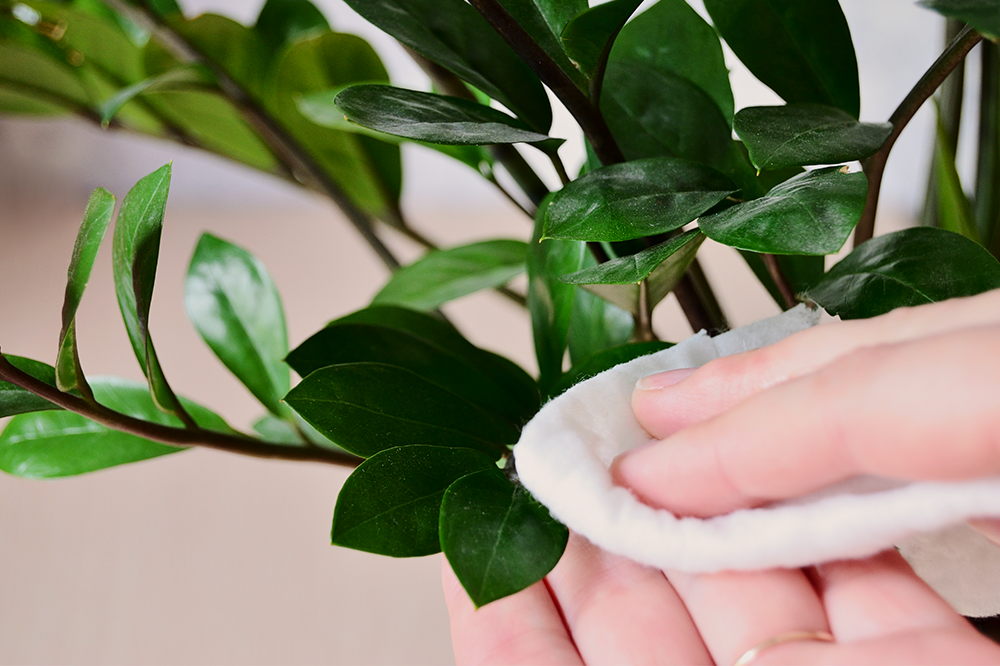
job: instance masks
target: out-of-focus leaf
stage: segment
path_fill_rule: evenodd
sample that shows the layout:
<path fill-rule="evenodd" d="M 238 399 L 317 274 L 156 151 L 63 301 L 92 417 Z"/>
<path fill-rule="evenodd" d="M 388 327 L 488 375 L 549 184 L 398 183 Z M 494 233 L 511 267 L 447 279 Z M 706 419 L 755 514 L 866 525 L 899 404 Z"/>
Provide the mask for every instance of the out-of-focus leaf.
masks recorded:
<path fill-rule="evenodd" d="M 699 226 L 705 235 L 718 242 L 740 249 L 773 254 L 806 254 L 821 255 L 835 253 L 841 248 L 860 218 L 867 194 L 867 180 L 862 172 L 849 173 L 834 167 L 805 172 L 775 187 L 764 197 L 736 205 L 724 211 L 700 218 Z"/>
<path fill-rule="evenodd" d="M 690 222 L 736 191 L 734 184 L 715 169 L 685 159 L 663 158 L 649 158 L 609 166 L 594 170 L 567 185 L 555 195 L 545 214 L 543 238 L 601 241 L 622 241 L 649 236 L 677 229 Z"/>
<path fill-rule="evenodd" d="M 253 430 L 268 442 L 293 446 L 304 446 L 306 442 L 303 437 L 293 424 L 288 421 L 269 414 L 256 421 L 253 425 Z"/>
<path fill-rule="evenodd" d="M 857 62 L 848 24 L 837 0 L 811 0 L 805 3 L 794 0 L 705 0 L 705 5 L 716 27 L 734 52 L 755 76 L 789 103 L 810 102 L 838 107 L 856 118 L 859 113 L 859 88 Z"/>
<path fill-rule="evenodd" d="M 181 90 L 195 86 L 209 84 L 215 81 L 210 72 L 199 66 L 189 66 L 172 70 L 163 74 L 149 78 L 123 88 L 100 105 L 99 110 L 101 122 L 106 126 L 116 116 L 123 106 L 144 93 L 162 90 L 180 89 Z"/>
<path fill-rule="evenodd" d="M 432 310 L 447 302 L 483 289 L 502 286 L 524 271 L 528 245 L 522 241 L 508 240 L 491 240 L 431 252 L 415 262 L 398 270 L 374 298 L 372 304 L 394 304 L 421 310 Z"/>
<path fill-rule="evenodd" d="M 333 442 L 356 455 L 368 457 L 388 448 L 416 444 L 475 449 L 499 458 L 501 453 L 518 439 L 518 429 L 486 413 L 467 399 L 443 388 L 406 369 L 385 364 L 363 362 L 336 365 L 318 369 L 292 389 L 285 400 L 299 415 Z"/>
<path fill-rule="evenodd" d="M 261 98 L 267 76 L 274 64 L 275 54 L 271 52 L 260 31 L 251 29 L 229 18 L 213 14 L 203 14 L 188 20 L 176 16 L 168 24 L 216 66 L 224 70 L 228 76 L 244 88 L 254 97 Z M 145 67 L 149 75 L 163 74 L 160 68 L 166 66 L 167 70 L 177 68 L 172 57 L 166 59 L 157 42 L 150 42 L 144 54 Z"/>
<path fill-rule="evenodd" d="M 113 237 L 113 269 L 116 295 L 133 349 L 147 379 L 152 397 L 158 408 L 170 415 L 182 415 L 185 411 L 167 383 L 159 364 L 148 328 L 149 316 L 165 207 L 170 184 L 171 168 L 168 164 L 140 180 L 124 198 L 117 220 Z"/>
<path fill-rule="evenodd" d="M 58 410 L 62 408 L 16 385 L 0 380 L 0 418 L 37 411 Z M 14 367 L 39 380 L 55 388 L 56 384 L 55 371 L 53 367 L 41 362 L 17 356 L 4 354 L 4 358 Z"/>
<path fill-rule="evenodd" d="M 655 70 L 671 73 L 686 78 L 707 93 L 716 104 L 727 122 L 731 123 L 734 111 L 734 100 L 718 34 L 690 6 L 685 0 L 660 0 L 625 25 L 612 46 L 611 58 L 617 60 L 630 60 L 643 63 Z"/>
<path fill-rule="evenodd" d="M 279 51 L 283 46 L 296 40 L 313 36 L 318 33 L 330 30 L 330 26 L 320 10 L 309 0 L 267 0 L 259 14 L 254 28 L 261 36 L 273 52 Z"/>
<path fill-rule="evenodd" d="M 0 40 L 0 87 L 23 98 L 34 99 L 49 106 L 54 105 L 71 110 L 89 108 L 90 102 L 89 95 L 71 66 L 42 53 L 4 40 Z"/>
<path fill-rule="evenodd" d="M 403 89 L 385 85 L 370 84 L 349 87 L 336 95 L 335 103 L 350 121 L 388 134 L 425 142 L 458 145 L 481 145 L 543 141 L 549 138 L 532 130 L 520 120 L 484 105 L 454 97 Z"/>
<path fill-rule="evenodd" d="M 955 155 L 949 144 L 946 130 L 938 113 L 936 139 L 934 150 L 934 186 L 937 191 L 938 220 L 941 227 L 946 230 L 961 234 L 972 240 L 981 244 L 971 205 L 962 185 L 960 176 L 957 171 Z"/>
<path fill-rule="evenodd" d="M 994 40 L 1000 39 L 1000 13 L 996 0 L 918 0 L 918 4 L 933 10 L 947 17 L 963 21 L 987 37 Z"/>
<path fill-rule="evenodd" d="M 758 188 L 753 170 L 740 153 L 732 139 L 730 125 L 712 98 L 700 88 L 681 76 L 632 60 L 619 60 L 612 58 L 609 62 L 600 104 L 609 125 L 626 157 L 630 160 L 652 157 L 671 157 L 687 159 L 709 166 L 721 172 L 743 190 L 745 197 L 756 196 Z"/>
<path fill-rule="evenodd" d="M 597 375 L 618 365 L 646 355 L 672 347 L 673 343 L 658 341 L 652 341 L 627 344 L 605 350 L 588 357 L 573 365 L 569 371 L 562 376 L 553 394 L 559 395 L 575 385 Z"/>
<path fill-rule="evenodd" d="M 585 260 L 586 246 L 583 241 L 542 240 L 542 231 L 547 208 L 551 201 L 551 197 L 540 206 L 536 217 L 535 228 L 528 254 L 527 269 L 529 283 L 527 300 L 532 323 L 533 339 L 540 372 L 539 386 L 546 395 L 561 374 L 575 297 L 576 287 L 559 281 L 558 277 L 581 269 Z"/>
<path fill-rule="evenodd" d="M 759 169 L 775 170 L 797 166 L 842 163 L 866 158 L 878 151 L 892 132 L 892 125 L 888 123 L 861 123 L 853 116 L 835 107 L 809 103 L 798 103 L 784 106 L 747 107 L 735 115 L 734 128 L 746 147 L 753 164 Z"/>
<path fill-rule="evenodd" d="M 441 548 L 438 534 L 441 502 L 447 487 L 467 474 L 496 468 L 496 462 L 490 457 L 476 450 L 420 445 L 389 449 L 378 453 L 361 464 L 344 483 L 337 500 L 331 533 L 332 544 L 369 552 L 396 557 L 416 557 L 440 552 Z"/>
<path fill-rule="evenodd" d="M 537 502 L 525 489 L 510 482 L 500 470 L 492 469 L 464 476 L 452 484 L 445 493 L 440 513 L 440 535 L 441 547 L 457 577 L 477 607 L 515 593 L 542 579 L 558 563 L 568 540 L 568 530 L 551 516 L 546 508 Z"/>
<path fill-rule="evenodd" d="M 874 317 L 899 307 L 912 306 L 980 293 L 1000 287 L 1000 263 L 978 244 L 958 234 L 931 227 L 917 227 L 880 236 L 866 242 L 829 270 L 823 280 L 806 294 L 831 313 L 845 319 Z"/>
<path fill-rule="evenodd" d="M 589 80 L 593 80 L 602 78 L 612 45 L 622 28 L 643 0 L 613 0 L 582 12 L 567 24 L 561 36 L 564 50 Z"/>
<path fill-rule="evenodd" d="M 58 354 L 55 369 L 57 386 L 63 391 L 78 389 L 86 391 L 87 384 L 80 363 L 75 328 L 75 316 L 91 273 L 96 256 L 114 212 L 115 197 L 105 189 L 99 188 L 92 193 L 85 210 L 84 218 L 77 236 L 69 268 L 62 312 L 62 327 Z"/>
<path fill-rule="evenodd" d="M 551 124 L 551 108 L 544 90 L 537 77 L 492 28 L 480 14 L 463 0 L 346 0 L 348 4 L 364 18 L 416 52 L 446 68 L 502 104 L 540 133 L 548 132 Z"/>
<path fill-rule="evenodd" d="M 63 411 L 48 411 L 20 415 L 11 420 L 0 436 L 0 469 L 14 475 L 29 478 L 46 478 L 80 474 L 176 452 L 185 449 L 155 442 L 133 435 L 110 429 L 74 413 Z M 178 427 L 182 424 L 177 418 L 161 413 L 152 401 L 147 386 L 119 378 L 91 378 L 91 387 L 99 403 L 121 413 L 158 424 Z M 201 427 L 225 433 L 232 432 L 221 418 L 203 407 L 182 399 L 183 407 Z"/>
<path fill-rule="evenodd" d="M 282 360 L 289 351 L 283 307 L 276 287 L 262 262 L 245 250 L 209 234 L 203 234 L 194 252 L 185 283 L 185 306 L 188 316 L 203 339 L 226 366 L 274 415 L 284 414 L 280 402 L 290 387 L 289 370 Z"/>

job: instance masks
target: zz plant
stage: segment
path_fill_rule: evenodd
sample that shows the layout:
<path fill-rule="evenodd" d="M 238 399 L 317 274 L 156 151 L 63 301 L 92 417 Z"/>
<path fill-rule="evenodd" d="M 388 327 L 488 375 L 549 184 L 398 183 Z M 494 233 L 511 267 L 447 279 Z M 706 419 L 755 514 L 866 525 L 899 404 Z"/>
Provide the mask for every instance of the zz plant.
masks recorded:
<path fill-rule="evenodd" d="M 233 430 L 221 417 L 176 395 L 158 358 L 148 320 L 171 165 L 143 177 L 122 200 L 111 238 L 115 287 L 126 329 L 147 383 L 87 376 L 78 357 L 75 315 L 115 207 L 115 196 L 98 188 L 87 205 L 69 269 L 59 346 L 53 364 L 0 353 L 0 417 L 11 417 L 0 437 L 0 469 L 28 478 L 78 474 L 202 446 L 248 455 L 356 466 L 340 493 L 333 516 L 332 543 L 400 558 L 443 552 L 477 606 L 513 593 L 544 577 L 561 556 L 568 532 L 518 484 L 509 450 L 541 403 L 606 367 L 664 347 L 651 326 L 653 308 L 674 292 L 694 329 L 725 330 L 727 321 L 696 258 L 705 238 L 737 249 L 782 308 L 807 301 L 847 319 L 1000 287 L 1000 55 L 1000 0 L 922 0 L 947 18 L 952 41 L 886 123 L 859 122 L 858 70 L 849 29 L 837 0 L 703 0 L 711 25 L 683 0 L 659 0 L 637 14 L 641 0 L 406 0 L 345 0 L 357 13 L 404 45 L 429 76 L 429 91 L 393 87 L 376 52 L 359 37 L 334 31 L 310 0 L 266 0 L 253 27 L 216 15 L 186 17 L 174 0 L 2 0 L 0 4 L 0 110 L 11 115 L 73 115 L 114 130 L 142 133 L 210 151 L 323 195 L 336 205 L 393 273 L 369 307 L 336 319 L 290 351 L 280 297 L 263 264 L 235 244 L 206 234 L 195 249 L 186 281 L 185 305 L 196 330 L 267 411 L 249 434 Z M 399 204 L 402 142 L 417 142 L 463 162 L 506 193 L 534 223 L 531 235 L 436 249 L 409 223 Z M 879 190 L 888 152 L 916 110 L 938 89 L 938 133 L 924 226 L 872 238 Z M 437 310 L 452 299 L 492 287 L 528 310 L 540 376 L 470 343 Z M 965 56 L 978 44 L 982 54 L 977 173 L 970 198 L 955 167 Z M 720 38 L 786 105 L 735 109 Z M 562 163 L 547 90 L 570 112 L 587 146 L 587 159 L 577 174 Z M 382 240 L 388 232 L 406 235 L 429 249 L 423 258 L 402 267 Z M 519 151 L 536 150 L 553 163 L 563 187 L 551 193 Z M 853 232 L 855 250 L 826 271 L 824 257 L 839 251 Z M 505 286 L 526 270 L 527 294 Z"/>

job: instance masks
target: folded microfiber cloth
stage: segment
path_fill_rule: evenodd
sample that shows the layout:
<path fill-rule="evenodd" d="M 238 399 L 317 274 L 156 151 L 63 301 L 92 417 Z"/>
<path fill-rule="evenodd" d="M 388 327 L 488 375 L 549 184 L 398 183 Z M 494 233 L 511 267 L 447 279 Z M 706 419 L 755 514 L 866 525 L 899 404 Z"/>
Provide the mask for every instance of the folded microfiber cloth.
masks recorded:
<path fill-rule="evenodd" d="M 602 548 L 650 566 L 694 572 L 806 566 L 832 560 L 865 557 L 891 547 L 914 535 L 936 531 L 974 517 L 1000 516 L 1000 476 L 956 482 L 905 482 L 875 477 L 856 478 L 804 497 L 706 519 L 682 518 L 640 502 L 631 492 L 612 483 L 609 466 L 618 455 L 651 439 L 634 417 L 630 399 L 637 379 L 666 370 L 700 366 L 716 358 L 765 346 L 817 323 L 819 313 L 801 305 L 792 310 L 712 338 L 702 332 L 673 347 L 612 368 L 577 385 L 545 405 L 525 427 L 514 451 L 517 473 L 524 486 L 564 524 Z M 1000 612 L 1000 590 L 992 590 L 992 610 L 980 606 L 974 614 L 988 615 Z M 961 613 L 960 599 L 939 590 Z M 972 571 L 976 563 L 957 561 L 956 566 Z M 921 557 L 935 549 L 928 546 Z"/>

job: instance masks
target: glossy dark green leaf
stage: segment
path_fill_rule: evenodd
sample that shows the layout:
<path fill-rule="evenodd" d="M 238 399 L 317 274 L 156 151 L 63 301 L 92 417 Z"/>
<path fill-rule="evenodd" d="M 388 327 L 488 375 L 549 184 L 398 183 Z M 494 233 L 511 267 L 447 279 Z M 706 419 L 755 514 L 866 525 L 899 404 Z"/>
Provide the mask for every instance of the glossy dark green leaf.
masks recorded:
<path fill-rule="evenodd" d="M 652 309 L 675 288 L 694 259 L 705 236 L 697 230 L 693 230 L 682 235 L 636 254 L 617 258 L 593 268 L 560 278 L 565 281 L 581 285 L 587 290 L 632 313 L 639 313 L 642 306 L 639 281 L 645 280 L 646 296 L 646 309 Z M 644 274 L 642 278 L 632 279 Z"/>
<path fill-rule="evenodd" d="M 878 151 L 892 132 L 892 125 L 888 123 L 859 123 L 854 116 L 834 107 L 808 103 L 798 103 L 784 106 L 747 107 L 735 115 L 734 128 L 746 147 L 753 164 L 759 169 L 774 170 L 796 166 L 840 163 L 864 159 Z"/>
<path fill-rule="evenodd" d="M 555 195 L 546 212 L 543 237 L 568 240 L 619 241 L 639 238 L 675 230 L 690 222 L 737 190 L 730 180 L 714 169 L 688 160 L 667 158 L 650 158 L 613 165 L 594 170 L 567 185 Z"/>
<path fill-rule="evenodd" d="M 825 271 L 825 263 L 824 256 L 794 255 L 775 255 L 779 266 L 789 285 L 796 294 L 803 293 L 816 284 L 822 279 Z M 757 278 L 767 290 L 777 305 L 783 309 L 787 309 L 788 305 L 770 274 L 767 267 L 759 253 L 741 250 L 740 253 Z"/>
<path fill-rule="evenodd" d="M 100 119 L 103 125 L 107 126 L 111 121 L 127 103 L 148 92 L 176 89 L 182 90 L 198 86 L 214 83 L 214 78 L 208 70 L 199 66 L 190 66 L 170 70 L 162 74 L 148 78 L 123 88 L 102 103 L 99 108 Z"/>
<path fill-rule="evenodd" d="M 841 248 L 860 218 L 867 194 L 867 182 L 863 172 L 847 173 L 835 166 L 806 172 L 775 187 L 764 197 L 739 204 L 719 213 L 700 218 L 699 226 L 705 235 L 720 243 L 741 249 L 773 254 L 805 254 L 820 255 L 834 253 Z"/>
<path fill-rule="evenodd" d="M 294 138 L 357 205 L 389 222 L 394 219 L 401 188 L 401 166 L 398 146 L 353 133 L 336 131 L 319 126 L 302 115 L 295 102 L 301 96 L 358 83 L 388 82 L 388 75 L 377 54 L 367 42 L 350 34 L 327 33 L 317 37 L 297 42 L 285 51 L 272 71 L 265 92 L 265 105 Z"/>
<path fill-rule="evenodd" d="M 555 395 L 559 395 L 575 385 L 614 367 L 640 357 L 672 347 L 673 343 L 658 341 L 652 341 L 627 344 L 601 351 L 573 365 L 568 372 L 563 375 L 555 390 Z"/>
<path fill-rule="evenodd" d="M 480 376 L 486 377 L 502 389 L 517 406 L 516 411 L 520 416 L 518 424 L 525 422 L 538 411 L 540 398 L 537 384 L 525 371 L 508 359 L 474 346 L 447 322 L 430 314 L 396 306 L 371 306 L 348 315 L 331 323 L 330 327 L 345 324 L 369 325 L 387 328 L 408 334 L 428 345 L 447 352 L 460 360 L 462 364 L 477 369 Z M 336 363 L 338 357 L 317 348 L 321 353 L 312 361 L 314 369 Z M 295 368 L 300 359 L 294 358 L 294 353 L 288 360 Z M 394 344 L 403 345 L 397 339 Z"/>
<path fill-rule="evenodd" d="M 796 0 L 705 0 L 705 5 L 716 27 L 734 52 L 756 77 L 789 103 L 808 102 L 835 106 L 857 118 L 859 111 L 859 88 L 857 64 L 849 27 L 837 0 L 811 0 L 807 3 Z"/>
<path fill-rule="evenodd" d="M 650 65 L 632 60 L 618 60 L 613 58 L 608 65 L 601 102 L 601 106 L 608 123 L 626 157 L 630 160 L 652 157 L 671 157 L 687 159 L 715 168 L 746 192 L 756 195 L 757 186 L 752 167 L 741 155 L 732 138 L 730 124 L 711 97 L 692 82 L 674 73 L 655 69 Z"/>
<path fill-rule="evenodd" d="M 994 40 L 1000 39 L 1000 9 L 996 0 L 918 0 L 918 4 L 933 10 L 947 17 L 963 21 L 984 35 Z"/>
<path fill-rule="evenodd" d="M 49 411 L 21 415 L 12 419 L 0 436 L 0 469 L 15 475 L 30 478 L 46 478 L 80 474 L 185 450 L 107 428 L 74 413 L 63 411 Z M 102 405 L 133 417 L 160 424 L 178 427 L 182 424 L 177 418 L 161 413 L 153 403 L 146 385 L 119 378 L 91 378 L 91 386 L 97 399 Z M 182 400 L 185 409 L 201 427 L 221 432 L 231 432 L 223 420 L 212 412 L 189 401 Z"/>
<path fill-rule="evenodd" d="M 601 77 L 615 39 L 619 32 L 643 0 L 612 0 L 582 12 L 567 24 L 561 36 L 564 50 L 589 80 Z"/>
<path fill-rule="evenodd" d="M 822 281 L 806 293 L 830 313 L 845 319 L 874 317 L 899 307 L 912 306 L 980 293 L 1000 287 L 1000 263 L 978 244 L 958 234 L 931 227 L 917 227 L 880 236 L 866 242 L 829 270 Z"/>
<path fill-rule="evenodd" d="M 185 308 L 189 318 L 202 338 L 225 365 L 273 414 L 283 414 L 280 402 L 290 387 L 289 370 L 282 360 L 289 351 L 283 307 L 276 287 L 262 262 L 245 250 L 209 234 L 203 234 L 194 252 L 185 281 Z"/>
<path fill-rule="evenodd" d="M 451 71 L 491 97 L 499 101 L 538 132 L 547 132 L 551 124 L 551 108 L 541 83 L 531 70 L 510 48 L 478 12 L 462 0 L 346 0 L 348 4 L 364 18 L 415 51 Z"/>
<path fill-rule="evenodd" d="M 518 592 L 542 579 L 559 561 L 568 540 L 568 530 L 560 523 L 522 487 L 512 484 L 499 469 L 492 469 L 464 476 L 449 487 L 442 502 L 440 518 L 440 540 L 442 549 L 457 577 L 477 607 Z"/>
<path fill-rule="evenodd" d="M 333 442 L 356 455 L 368 457 L 388 448 L 416 444 L 475 449 L 498 457 L 503 450 L 518 440 L 518 429 L 489 415 L 466 398 L 445 389 L 404 368 L 378 363 L 348 363 L 319 369 L 308 376 L 286 396 L 286 401 L 299 415 Z"/>
<path fill-rule="evenodd" d="M 62 409 L 62 408 L 14 384 L 0 380 L 0 418 L 31 412 Z M 4 357 L 12 366 L 49 385 L 55 387 L 56 383 L 55 369 L 47 364 L 27 358 L 5 354 Z"/>
<path fill-rule="evenodd" d="M 625 344 L 632 336 L 635 321 L 631 312 L 585 289 L 577 289 L 567 339 L 567 347 L 571 364 L 607 349 Z"/>
<path fill-rule="evenodd" d="M 336 545 L 394 557 L 417 557 L 440 552 L 439 518 L 442 499 L 447 488 L 463 476 L 485 470 L 496 469 L 496 461 L 481 452 L 469 449 L 416 445 L 389 449 L 376 454 L 357 467 L 344 483 L 338 496 L 332 525 L 331 542 Z"/>
<path fill-rule="evenodd" d="M 630 60 L 643 63 L 655 70 L 671 73 L 686 78 L 707 93 L 717 105 L 727 122 L 731 122 L 734 111 L 733 95 L 719 37 L 713 28 L 700 17 L 685 0 L 660 0 L 627 23 L 614 42 L 611 57 L 617 60 Z"/>
<path fill-rule="evenodd" d="M 83 220 L 77 236 L 69 268 L 62 312 L 62 327 L 56 365 L 56 379 L 59 390 L 66 391 L 85 387 L 86 383 L 79 359 L 75 328 L 75 316 L 91 273 L 96 256 L 114 212 L 115 197 L 105 189 L 99 187 L 92 194 L 86 207 Z"/>
<path fill-rule="evenodd" d="M 949 143 L 946 130 L 938 113 L 936 137 L 934 149 L 934 181 L 931 186 L 936 188 L 937 217 L 940 227 L 946 230 L 961 234 L 975 241 L 980 242 L 970 201 L 964 190 L 956 164 L 956 157 Z"/>
<path fill-rule="evenodd" d="M 533 0 L 550 26 L 553 33 L 557 35 L 561 34 L 571 19 L 588 9 L 588 0 Z"/>
<path fill-rule="evenodd" d="M 334 102 L 351 122 L 389 134 L 425 142 L 458 145 L 481 145 L 543 141 L 549 138 L 532 130 L 518 119 L 484 105 L 454 97 L 403 89 L 385 85 L 370 84 L 350 87 L 337 94 Z"/>
<path fill-rule="evenodd" d="M 546 0 L 499 0 L 499 3 L 557 65 L 582 89 L 586 89 L 586 79 L 571 61 L 559 37 L 563 30 L 559 25 L 560 18 L 546 11 L 545 5 L 561 4 L 566 5 L 565 9 L 583 4 L 579 11 L 586 10 L 586 2 L 581 3 L 577 0 L 550 2 Z"/>
<path fill-rule="evenodd" d="M 445 303 L 480 290 L 502 286 L 524 271 L 528 245 L 522 241 L 508 240 L 491 240 L 431 252 L 415 262 L 398 270 L 374 298 L 372 304 L 400 305 L 420 310 L 433 310 Z"/>
<path fill-rule="evenodd" d="M 557 277 L 582 269 L 585 259 L 586 245 L 583 241 L 541 240 L 546 210 L 551 201 L 551 197 L 540 206 L 536 219 L 535 228 L 528 254 L 527 269 L 529 285 L 527 299 L 532 325 L 534 345 L 540 373 L 539 384 L 543 393 L 547 393 L 561 374 L 577 287 L 561 282 Z"/>
<path fill-rule="evenodd" d="M 172 167 L 168 164 L 140 180 L 125 197 L 118 215 L 113 236 L 113 269 L 116 295 L 133 349 L 141 367 L 148 380 L 151 394 L 157 406 L 167 414 L 183 414 L 183 408 L 163 376 L 148 328 L 149 316 L 156 270 L 162 226 Z"/>
<path fill-rule="evenodd" d="M 482 370 L 485 353 L 463 340 L 458 343 L 432 339 L 400 329 L 374 324 L 347 321 L 336 323 L 314 334 L 288 355 L 287 363 L 304 377 L 324 367 L 348 363 L 373 362 L 407 369 L 427 381 L 461 396 L 492 416 L 504 419 L 513 427 L 520 427 L 534 412 L 519 385 L 512 388 L 509 383 L 499 382 Z M 538 409 L 536 396 L 534 408 Z"/>
<path fill-rule="evenodd" d="M 254 28 L 273 51 L 277 52 L 288 43 L 330 30 L 330 26 L 323 14 L 310 0 L 267 0 L 259 14 Z"/>

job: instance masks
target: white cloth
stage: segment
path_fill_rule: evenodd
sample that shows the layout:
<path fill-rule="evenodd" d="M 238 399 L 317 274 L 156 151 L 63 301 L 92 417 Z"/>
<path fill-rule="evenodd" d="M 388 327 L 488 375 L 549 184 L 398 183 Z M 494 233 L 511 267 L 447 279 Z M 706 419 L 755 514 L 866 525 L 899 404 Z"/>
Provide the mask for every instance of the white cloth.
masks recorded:
<path fill-rule="evenodd" d="M 952 483 L 905 483 L 872 477 L 856 479 L 795 500 L 706 519 L 678 518 L 667 511 L 643 504 L 629 490 L 613 485 L 608 468 L 616 456 L 651 439 L 634 418 L 629 399 L 638 378 L 666 370 L 700 366 L 719 357 L 765 346 L 816 323 L 819 314 L 801 306 L 784 313 L 711 338 L 702 332 L 669 349 L 630 361 L 582 382 L 545 405 L 525 427 L 514 453 L 519 480 L 557 519 L 602 548 L 651 566 L 694 572 L 804 566 L 836 559 L 865 557 L 895 545 L 911 535 L 938 530 L 976 516 L 1000 516 L 1000 477 Z"/>

